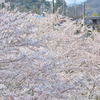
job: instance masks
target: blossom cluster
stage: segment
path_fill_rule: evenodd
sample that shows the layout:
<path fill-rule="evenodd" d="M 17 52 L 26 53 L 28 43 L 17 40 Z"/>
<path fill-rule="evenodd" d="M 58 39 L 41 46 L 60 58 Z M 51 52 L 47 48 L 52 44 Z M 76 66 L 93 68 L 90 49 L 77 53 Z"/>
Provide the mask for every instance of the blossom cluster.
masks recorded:
<path fill-rule="evenodd" d="M 100 38 L 99 40 L 100 34 L 94 30 L 89 37 L 85 37 L 88 33 L 87 29 L 84 30 L 82 26 L 82 22 L 80 19 L 77 24 L 69 18 L 61 16 L 57 13 L 53 14 L 49 14 L 45 13 L 45 17 L 43 19 L 41 16 L 37 18 L 38 14 L 33 14 L 30 12 L 26 13 L 14 12 L 9 11 L 4 13 L 0 12 L 0 100 L 95 100 L 100 98 L 100 42 Z M 76 35 L 77 30 L 80 32 Z"/>

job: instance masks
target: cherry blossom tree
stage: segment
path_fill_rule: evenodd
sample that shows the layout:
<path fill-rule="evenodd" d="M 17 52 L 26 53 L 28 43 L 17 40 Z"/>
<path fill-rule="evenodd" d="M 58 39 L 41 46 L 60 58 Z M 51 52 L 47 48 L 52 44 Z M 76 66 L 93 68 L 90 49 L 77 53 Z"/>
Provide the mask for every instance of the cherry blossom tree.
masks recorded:
<path fill-rule="evenodd" d="M 91 34 L 87 38 L 88 30 L 83 31 L 82 26 L 82 22 L 81 18 L 77 24 L 76 24 L 69 18 L 58 14 L 58 13 L 53 14 L 49 14 L 45 13 L 45 18 L 40 17 L 36 18 L 37 14 L 32 14 L 31 12 L 25 13 L 11 11 L 7 11 L 3 13 L 0 12 L 0 100 L 57 100 L 95 100 L 100 98 L 100 44 L 100 38 L 99 40 L 100 34 L 95 31 L 91 32 Z M 63 20 L 64 22 L 60 24 Z M 80 32 L 77 34 L 75 33 Z"/>

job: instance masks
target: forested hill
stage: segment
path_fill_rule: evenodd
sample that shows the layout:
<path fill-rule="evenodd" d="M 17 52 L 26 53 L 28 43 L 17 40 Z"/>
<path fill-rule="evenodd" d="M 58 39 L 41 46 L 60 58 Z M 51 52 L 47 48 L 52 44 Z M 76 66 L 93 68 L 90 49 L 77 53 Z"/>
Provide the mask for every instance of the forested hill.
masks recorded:
<path fill-rule="evenodd" d="M 48 10 L 49 13 L 51 10 L 51 2 L 50 2 L 46 0 L 5 0 L 6 2 L 10 2 L 11 4 L 11 10 L 13 10 L 16 6 L 14 5 L 17 5 L 18 10 L 22 12 L 26 12 L 31 11 L 32 13 L 36 13 L 41 14 L 43 11 Z M 87 0 L 86 3 L 86 9 L 87 15 L 90 14 L 90 15 L 95 12 L 96 13 L 100 15 L 100 0 Z M 65 4 L 65 9 L 67 8 L 68 11 L 69 9 L 69 13 L 67 10 L 66 15 L 67 15 L 73 18 L 75 15 L 75 10 L 73 9 L 75 9 L 74 5 L 69 7 L 69 8 L 66 7 L 68 7 L 66 3 Z M 77 13 L 76 11 L 77 15 L 77 19 L 78 18 L 82 17 L 83 11 L 83 6 L 82 8 L 83 4 L 78 4 L 76 8 L 77 8 Z M 54 5 L 55 11 L 56 13 L 57 8 L 64 5 L 62 4 L 64 3 L 60 2 L 62 0 L 56 0 L 57 2 L 56 1 Z M 62 9 L 60 12 L 62 13 Z"/>
<path fill-rule="evenodd" d="M 32 13 L 36 13 L 41 14 L 42 12 L 48 10 L 46 11 L 51 11 L 51 2 L 52 0 L 51 1 L 43 0 L 5 0 L 6 2 L 10 2 L 12 11 L 16 6 L 17 4 L 17 6 L 19 10 L 19 11 L 23 12 L 26 11 L 24 12 L 31 11 Z M 55 6 L 54 5 L 55 8 L 55 12 L 58 8 L 59 7 L 63 5 L 63 4 L 61 0 L 56 0 L 56 3 L 54 4 Z M 64 6 L 66 9 L 66 2 L 64 2 Z"/>
<path fill-rule="evenodd" d="M 38 0 L 4 0 L 7 2 L 36 2 Z"/>
<path fill-rule="evenodd" d="M 45 0 L 5 0 L 6 2 L 10 2 L 11 8 L 12 10 L 15 9 L 16 5 L 17 5 L 18 10 L 22 12 L 24 12 L 31 11 L 31 12 L 40 14 L 42 12 L 41 5 L 43 9 L 43 4 L 46 4 L 44 5 L 48 7 L 47 10 L 50 6 L 50 2 Z"/>

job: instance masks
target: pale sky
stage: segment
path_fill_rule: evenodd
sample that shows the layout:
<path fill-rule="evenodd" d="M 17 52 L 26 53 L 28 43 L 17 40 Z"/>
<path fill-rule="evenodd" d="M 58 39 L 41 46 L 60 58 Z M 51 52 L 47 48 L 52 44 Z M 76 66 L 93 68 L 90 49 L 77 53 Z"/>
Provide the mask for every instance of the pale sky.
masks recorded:
<path fill-rule="evenodd" d="M 77 4 L 81 3 L 88 0 L 65 0 L 67 4 L 67 5 L 72 4 L 74 4 L 74 1 L 76 1 L 76 5 Z M 46 0 L 48 1 L 52 1 L 53 0 Z M 57 1 L 55 0 L 53 1 L 55 2 Z"/>
<path fill-rule="evenodd" d="M 65 0 L 67 4 L 75 3 L 73 2 L 76 1 L 76 3 L 81 3 L 85 1 L 88 1 L 86 0 Z"/>

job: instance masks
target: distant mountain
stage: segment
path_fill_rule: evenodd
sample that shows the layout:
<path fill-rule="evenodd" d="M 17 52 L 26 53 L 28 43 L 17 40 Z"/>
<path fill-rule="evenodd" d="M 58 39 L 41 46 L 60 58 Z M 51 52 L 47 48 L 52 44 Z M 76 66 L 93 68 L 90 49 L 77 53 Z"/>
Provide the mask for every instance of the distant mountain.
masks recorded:
<path fill-rule="evenodd" d="M 95 12 L 96 13 L 100 15 L 100 0 L 87 0 L 86 3 L 86 13 L 87 11 L 89 15 L 90 13 L 90 15 Z M 88 7 L 89 10 L 87 10 Z"/>
<path fill-rule="evenodd" d="M 87 0 L 86 3 L 90 5 L 92 7 L 96 8 L 100 7 L 100 0 Z"/>
<path fill-rule="evenodd" d="M 91 14 L 96 13 L 100 15 L 100 0 L 87 0 L 85 4 L 85 14 L 86 16 L 90 16 Z M 80 3 L 76 5 L 73 4 L 68 6 L 68 16 L 74 18 L 82 18 L 83 14 L 83 3 Z"/>
<path fill-rule="evenodd" d="M 85 2 L 90 3 L 96 0 L 88 0 Z"/>

